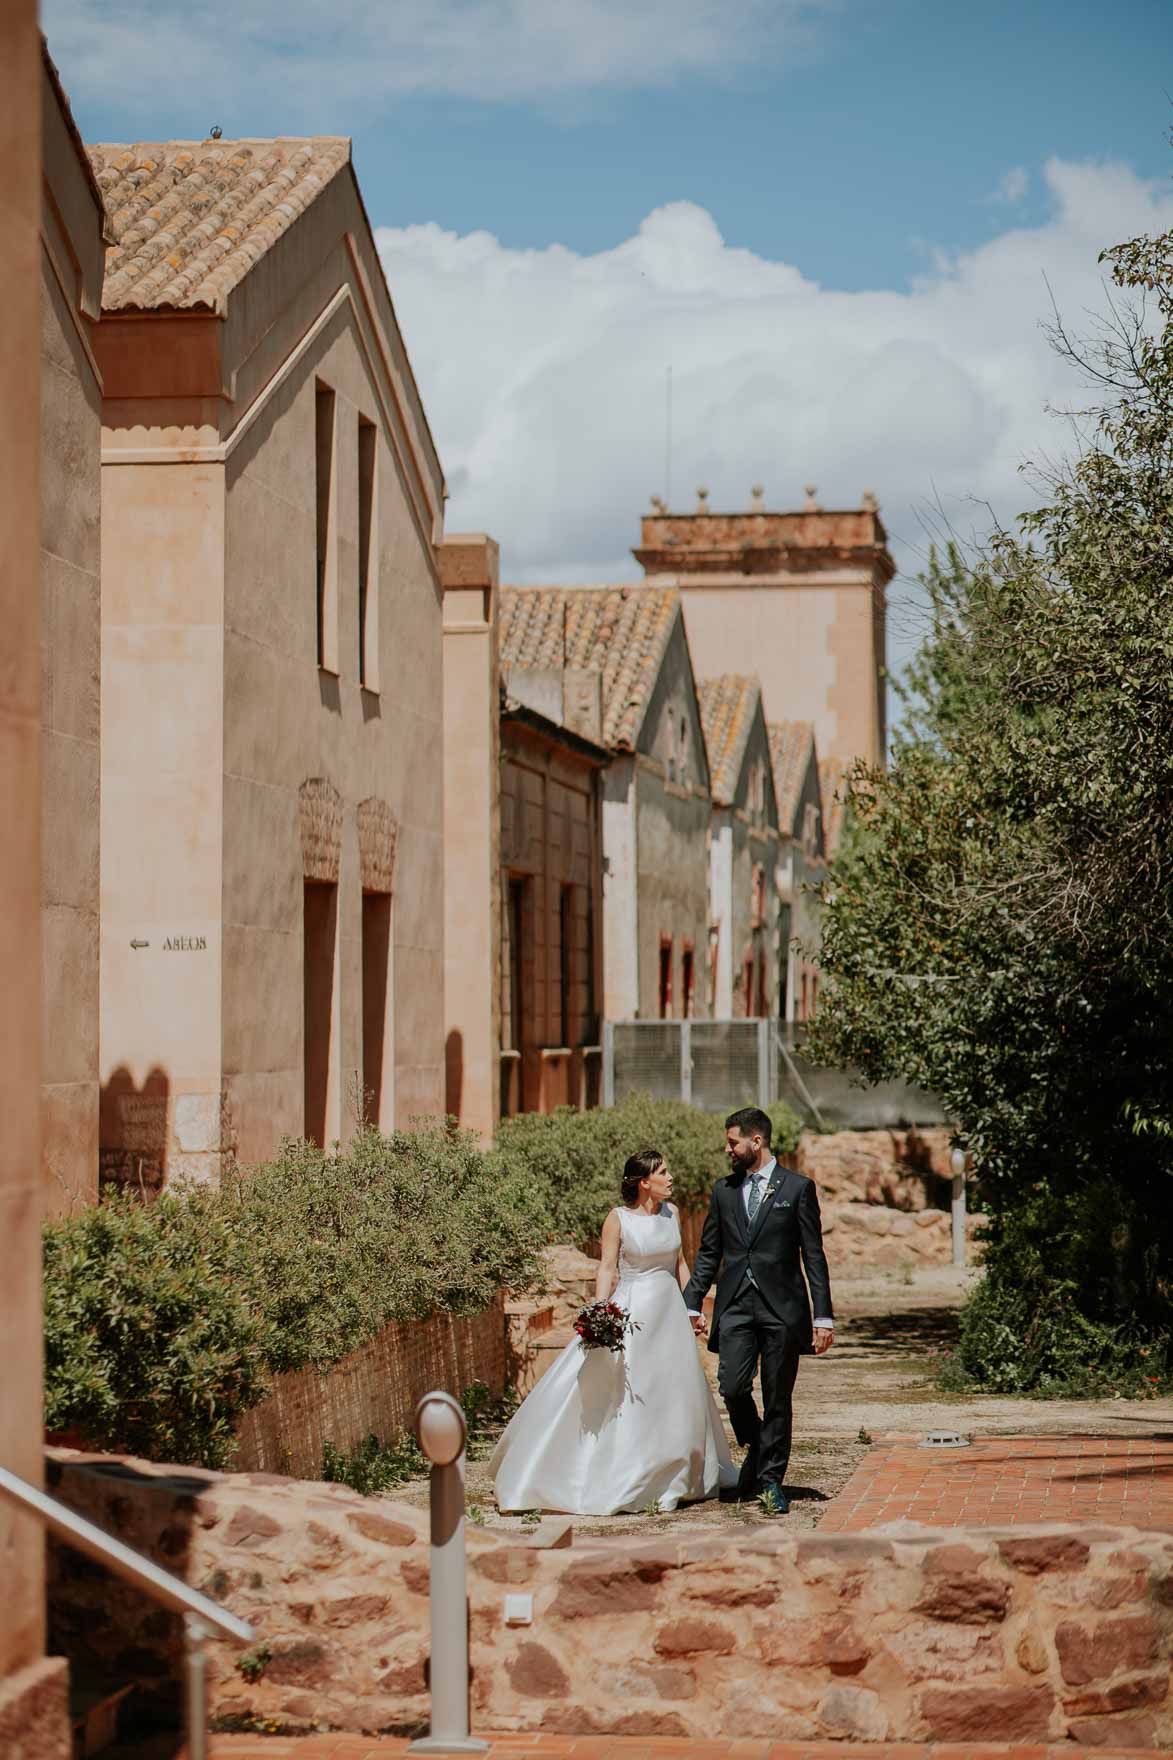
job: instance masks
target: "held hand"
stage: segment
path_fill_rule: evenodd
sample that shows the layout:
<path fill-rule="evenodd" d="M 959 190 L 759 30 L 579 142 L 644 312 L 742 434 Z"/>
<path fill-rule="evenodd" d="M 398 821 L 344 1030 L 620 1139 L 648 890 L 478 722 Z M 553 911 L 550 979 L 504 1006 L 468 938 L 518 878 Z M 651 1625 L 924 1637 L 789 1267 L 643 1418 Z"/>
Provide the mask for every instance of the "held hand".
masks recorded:
<path fill-rule="evenodd" d="M 814 1330 L 813 1341 L 814 1354 L 818 1356 L 825 1354 L 832 1347 L 834 1340 L 834 1333 L 832 1328 L 820 1327 Z"/>
<path fill-rule="evenodd" d="M 703 1314 L 693 1314 L 689 1316 L 694 1333 L 699 1337 L 704 1336 L 707 1330 L 707 1324 Z"/>

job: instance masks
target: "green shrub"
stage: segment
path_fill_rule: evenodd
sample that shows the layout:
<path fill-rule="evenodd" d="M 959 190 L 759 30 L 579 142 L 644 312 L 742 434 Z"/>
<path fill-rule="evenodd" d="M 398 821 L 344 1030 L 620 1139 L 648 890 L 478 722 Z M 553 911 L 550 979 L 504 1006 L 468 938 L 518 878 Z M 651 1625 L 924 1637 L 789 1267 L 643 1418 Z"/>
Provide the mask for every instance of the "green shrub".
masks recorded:
<path fill-rule="evenodd" d="M 529 1282 L 546 1228 L 544 1209 L 523 1172 L 488 1161 L 468 1134 L 438 1127 L 386 1137 L 365 1130 L 341 1154 L 326 1154 L 304 1143 L 287 1142 L 273 1162 L 228 1176 L 220 1190 L 179 1189 L 146 1206 L 125 1196 L 47 1226 L 45 1234 L 46 1419 L 51 1430 L 77 1430 L 97 1446 L 187 1463 L 221 1466 L 230 1456 L 234 1429 L 242 1413 L 264 1396 L 272 1373 L 307 1366 L 328 1367 L 392 1320 L 413 1320 L 441 1310 L 468 1314 L 486 1306 L 498 1288 Z"/>
<path fill-rule="evenodd" d="M 618 1200 L 623 1164 L 629 1155 L 649 1145 L 664 1152 L 674 1177 L 675 1201 L 691 1209 L 707 1205 L 712 1184 L 725 1170 L 723 1119 L 680 1102 L 638 1094 L 627 1097 L 614 1107 L 581 1113 L 567 1107 L 549 1115 L 525 1114 L 503 1121 L 498 1132 L 495 1159 L 501 1168 L 523 1176 L 542 1205 L 549 1239 L 570 1239 L 582 1247 L 597 1239 L 606 1215 Z M 794 1150 L 802 1127 L 797 1115 L 782 1102 L 770 1109 L 775 1130 L 774 1147 L 779 1154 Z"/>
<path fill-rule="evenodd" d="M 164 1195 L 148 1208 L 126 1195 L 49 1225 L 45 1233 L 45 1419 L 49 1430 L 78 1430 L 93 1444 L 163 1459 L 222 1466 L 231 1448 L 233 1427 L 241 1413 L 264 1396 L 274 1337 L 258 1304 L 242 1242 L 215 1196 L 199 1191 Z"/>

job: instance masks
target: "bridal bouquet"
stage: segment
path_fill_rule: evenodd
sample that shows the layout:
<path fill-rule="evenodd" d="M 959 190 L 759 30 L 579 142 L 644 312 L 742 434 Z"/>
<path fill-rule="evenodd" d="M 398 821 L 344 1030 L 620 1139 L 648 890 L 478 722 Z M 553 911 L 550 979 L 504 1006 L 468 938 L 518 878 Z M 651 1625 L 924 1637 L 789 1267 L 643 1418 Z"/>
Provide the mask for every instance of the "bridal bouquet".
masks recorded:
<path fill-rule="evenodd" d="M 612 1301 L 596 1301 L 584 1307 L 574 1323 L 574 1330 L 587 1350 L 603 1348 L 619 1354 L 624 1350 L 626 1334 L 639 1329 L 639 1323 L 632 1320 L 625 1310 Z"/>

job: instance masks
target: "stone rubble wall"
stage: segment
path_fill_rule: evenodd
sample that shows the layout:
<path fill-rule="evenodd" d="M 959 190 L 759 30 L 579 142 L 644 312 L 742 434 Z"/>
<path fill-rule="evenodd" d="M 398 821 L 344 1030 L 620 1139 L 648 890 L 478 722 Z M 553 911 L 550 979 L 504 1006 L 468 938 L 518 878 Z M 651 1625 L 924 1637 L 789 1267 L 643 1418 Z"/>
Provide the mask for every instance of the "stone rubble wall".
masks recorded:
<path fill-rule="evenodd" d="M 783 1524 L 712 1536 L 584 1542 L 550 1551 L 469 1527 L 473 1723 L 478 1730 L 952 1742 L 1076 1740 L 1088 1745 L 1172 1746 L 1173 1535 L 1071 1525 L 942 1532 L 904 1523 L 865 1536 L 788 1535 Z M 223 1722 L 408 1732 L 427 1722 L 428 1552 L 426 1513 L 329 1485 L 184 1470 L 54 1450 L 48 1477 L 53 1492 L 256 1624 L 256 1679 L 239 1672 L 233 1647 L 213 1647 L 213 1714 Z M 136 1681 L 139 1713 L 175 1714 L 179 1624 L 76 1556 L 53 1548 L 49 1584 L 55 1643 L 77 1664 Z M 505 1627 L 504 1596 L 532 1594 L 533 1625 Z"/>
<path fill-rule="evenodd" d="M 309 1370 L 277 1375 L 269 1397 L 245 1414 L 239 1427 L 235 1466 L 239 1471 L 280 1473 L 313 1480 L 321 1474 L 325 1442 L 347 1452 L 372 1433 L 387 1441 L 411 1428 L 418 1399 L 438 1387 L 459 1395 L 473 1382 L 483 1382 L 497 1397 L 503 1393 L 508 1376 L 503 1292 L 485 1310 L 467 1317 L 440 1312 L 420 1321 L 394 1322 L 325 1372 Z"/>
<path fill-rule="evenodd" d="M 951 1181 L 951 1133 L 948 1127 L 839 1131 L 825 1135 L 805 1132 L 800 1140 L 795 1163 L 798 1171 L 817 1182 L 821 1201 L 882 1205 L 903 1211 L 922 1211 L 939 1201 L 948 1203 L 944 1192 L 938 1201 L 934 1188 Z"/>

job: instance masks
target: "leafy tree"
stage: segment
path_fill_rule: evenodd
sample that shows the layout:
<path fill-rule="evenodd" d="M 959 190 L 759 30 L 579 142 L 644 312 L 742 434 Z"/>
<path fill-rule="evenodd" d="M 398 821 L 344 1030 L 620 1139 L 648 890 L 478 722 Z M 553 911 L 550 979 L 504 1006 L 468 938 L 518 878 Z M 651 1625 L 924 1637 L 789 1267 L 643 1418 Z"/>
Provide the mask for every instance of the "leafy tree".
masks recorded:
<path fill-rule="evenodd" d="M 925 576 L 932 624 L 905 686 L 909 712 L 888 772 L 857 770 L 850 781 L 854 826 L 823 890 L 823 1005 L 813 1042 L 824 1059 L 855 1064 L 871 1079 L 902 1075 L 940 1092 L 974 1151 L 988 1212 L 986 1277 L 964 1315 L 959 1362 L 970 1378 L 993 1388 L 1055 1392 L 1074 1387 L 1155 1390 L 1173 1370 L 1173 546 L 1173 234 L 1133 240 L 1103 253 L 1117 287 L 1111 323 L 1082 351 L 1057 324 L 1053 339 L 1097 389 L 1097 407 L 1077 413 L 1075 459 L 1043 480 L 1043 505 L 968 557 L 951 546 Z"/>

